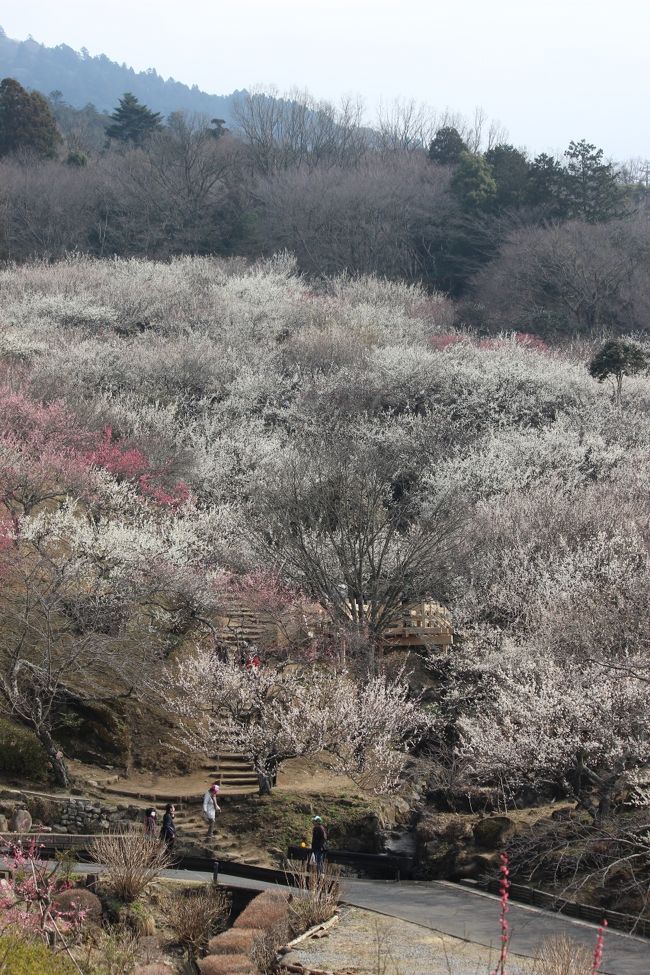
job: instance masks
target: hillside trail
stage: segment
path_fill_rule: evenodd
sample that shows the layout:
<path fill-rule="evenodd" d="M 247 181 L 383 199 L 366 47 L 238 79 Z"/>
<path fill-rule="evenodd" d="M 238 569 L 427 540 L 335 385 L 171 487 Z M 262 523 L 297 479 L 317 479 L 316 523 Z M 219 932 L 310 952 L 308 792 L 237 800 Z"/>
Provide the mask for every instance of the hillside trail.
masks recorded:
<path fill-rule="evenodd" d="M 232 799 L 254 796 L 258 791 L 257 777 L 250 763 L 240 753 L 222 752 L 214 756 L 204 758 L 194 772 L 165 775 L 156 772 L 134 769 L 127 771 L 89 765 L 72 760 L 69 767 L 77 789 L 103 803 L 118 806 L 141 805 L 143 810 L 149 805 L 159 809 L 168 803 L 176 805 L 176 824 L 180 839 L 188 843 L 252 865 L 274 865 L 272 858 L 262 849 L 254 836 L 249 837 L 239 829 L 228 829 L 229 816 L 218 816 L 212 840 L 206 841 L 206 825 L 202 817 L 202 796 L 212 783 L 220 784 L 220 797 Z M 318 759 L 297 759 L 286 762 L 278 775 L 277 788 L 283 792 L 319 796 L 334 796 L 358 791 L 352 782 L 344 777 L 332 776 Z"/>

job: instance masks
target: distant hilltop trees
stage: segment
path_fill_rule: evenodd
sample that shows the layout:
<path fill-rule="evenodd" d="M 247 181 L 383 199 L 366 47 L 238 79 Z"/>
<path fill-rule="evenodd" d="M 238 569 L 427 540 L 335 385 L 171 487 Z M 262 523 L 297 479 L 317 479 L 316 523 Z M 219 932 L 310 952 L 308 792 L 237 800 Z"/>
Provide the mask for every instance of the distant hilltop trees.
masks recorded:
<path fill-rule="evenodd" d="M 233 115 L 233 100 L 238 93 L 227 95 L 213 95 L 202 91 L 195 85 L 190 87 L 171 78 L 165 80 L 154 68 L 138 72 L 124 64 L 118 64 L 102 54 L 93 57 L 85 47 L 79 52 L 64 44 L 49 48 L 31 38 L 19 42 L 8 37 L 0 26 L 0 61 L 2 77 L 11 77 L 27 88 L 45 92 L 58 91 L 66 103 L 79 109 L 90 103 L 100 112 L 111 112 L 124 92 L 129 92 L 164 117 L 178 110 L 214 117 L 223 117 L 228 124 Z"/>

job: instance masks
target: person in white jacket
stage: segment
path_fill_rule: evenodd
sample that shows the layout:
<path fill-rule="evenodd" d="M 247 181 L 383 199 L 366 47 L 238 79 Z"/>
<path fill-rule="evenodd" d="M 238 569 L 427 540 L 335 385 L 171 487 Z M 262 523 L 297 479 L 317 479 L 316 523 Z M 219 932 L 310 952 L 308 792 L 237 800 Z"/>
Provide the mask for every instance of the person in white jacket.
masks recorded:
<path fill-rule="evenodd" d="M 208 830 L 205 838 L 211 838 L 213 835 L 216 818 L 217 813 L 221 811 L 217 801 L 217 795 L 220 791 L 219 787 L 215 782 L 205 793 L 203 799 L 203 817 L 208 824 Z"/>

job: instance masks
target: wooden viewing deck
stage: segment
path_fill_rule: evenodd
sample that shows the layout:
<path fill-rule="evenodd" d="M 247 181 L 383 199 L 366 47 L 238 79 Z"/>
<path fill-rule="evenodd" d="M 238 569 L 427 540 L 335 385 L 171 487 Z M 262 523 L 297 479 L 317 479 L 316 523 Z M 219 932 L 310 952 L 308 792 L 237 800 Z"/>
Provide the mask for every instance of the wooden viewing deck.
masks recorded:
<path fill-rule="evenodd" d="M 391 647 L 405 649 L 436 646 L 446 649 L 453 644 L 453 627 L 450 613 L 441 604 L 431 601 L 424 601 L 404 607 L 400 618 L 389 626 L 384 633 L 384 640 Z"/>
<path fill-rule="evenodd" d="M 440 604 L 432 600 L 427 600 L 416 603 L 405 604 L 398 617 L 382 634 L 387 647 L 398 649 L 435 648 L 447 649 L 453 645 L 453 626 L 450 612 Z M 238 652 L 249 646 L 281 644 L 286 641 L 286 634 L 282 635 L 280 626 L 270 619 L 264 619 L 241 600 L 231 599 L 218 618 L 217 624 L 220 640 L 231 650 Z M 321 632 L 327 631 L 326 612 L 319 606 L 317 628 Z"/>

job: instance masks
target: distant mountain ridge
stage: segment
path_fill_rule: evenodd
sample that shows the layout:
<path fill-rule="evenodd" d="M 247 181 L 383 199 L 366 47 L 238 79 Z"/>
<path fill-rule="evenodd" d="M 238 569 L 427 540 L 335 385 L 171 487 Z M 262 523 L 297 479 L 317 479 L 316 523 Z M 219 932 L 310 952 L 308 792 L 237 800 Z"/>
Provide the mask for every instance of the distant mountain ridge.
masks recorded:
<path fill-rule="evenodd" d="M 228 95 L 215 95 L 204 92 L 195 85 L 190 87 L 171 78 L 165 80 L 154 68 L 138 72 L 124 64 L 120 65 L 103 54 L 92 57 L 84 47 L 79 53 L 64 43 L 50 48 L 31 39 L 20 41 L 9 38 L 0 26 L 0 78 L 11 77 L 28 89 L 35 89 L 46 95 L 58 90 L 68 104 L 81 109 L 90 102 L 101 112 L 112 112 L 122 94 L 129 91 L 153 110 L 165 116 L 179 110 L 222 118 L 230 125 L 233 120 L 233 101 L 240 92 L 236 91 Z"/>

